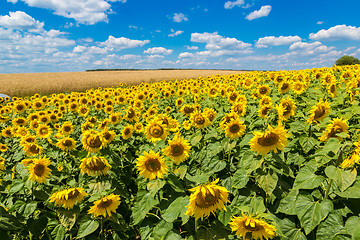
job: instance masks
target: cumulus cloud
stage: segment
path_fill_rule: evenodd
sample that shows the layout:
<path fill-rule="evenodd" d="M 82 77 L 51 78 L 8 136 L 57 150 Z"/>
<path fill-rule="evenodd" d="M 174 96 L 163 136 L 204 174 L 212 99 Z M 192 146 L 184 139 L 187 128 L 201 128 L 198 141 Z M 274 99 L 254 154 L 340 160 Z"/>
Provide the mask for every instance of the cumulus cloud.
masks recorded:
<path fill-rule="evenodd" d="M 7 28 L 15 29 L 20 30 L 27 30 L 31 31 L 38 32 L 42 31 L 44 24 L 44 23 L 37 20 L 36 20 L 24 12 L 20 11 L 15 11 L 17 12 L 9 12 L 9 15 L 0 16 L 0 26 Z"/>
<path fill-rule="evenodd" d="M 278 37 L 272 36 L 266 36 L 268 37 L 260 38 L 259 38 L 255 45 L 258 48 L 266 48 L 269 46 L 270 46 L 289 45 L 295 42 L 297 42 L 301 41 L 301 38 L 298 36 L 282 36 Z"/>
<path fill-rule="evenodd" d="M 127 55 L 120 56 L 119 59 L 122 60 L 128 60 L 126 61 L 131 60 L 136 60 L 142 57 L 139 55 L 129 54 L 125 54 Z"/>
<path fill-rule="evenodd" d="M 324 21 L 318 21 L 317 24 L 320 25 L 324 23 Z"/>
<path fill-rule="evenodd" d="M 333 46 L 329 47 L 325 45 L 318 41 L 314 41 L 316 42 L 307 43 L 309 42 L 297 42 L 292 44 L 289 48 L 292 51 L 296 51 L 301 55 L 312 55 L 318 53 L 323 53 L 328 52 L 335 49 Z"/>
<path fill-rule="evenodd" d="M 178 30 L 179 31 L 174 31 L 172 28 L 171 31 L 172 33 L 167 36 L 172 37 L 174 37 L 179 35 L 183 33 L 184 33 L 184 31 Z"/>
<path fill-rule="evenodd" d="M 251 44 L 242 42 L 243 41 L 238 40 L 235 38 L 224 37 L 220 36 L 217 32 L 212 33 L 208 33 L 206 32 L 204 33 L 192 33 L 191 36 L 191 41 L 194 42 L 202 43 L 206 43 L 206 44 L 205 48 L 209 50 L 218 50 L 225 49 L 234 50 L 243 49 L 251 47 Z"/>
<path fill-rule="evenodd" d="M 107 14 L 111 13 L 111 5 L 107 2 L 121 2 L 125 4 L 126 0 L 107 0 L 109 1 L 101 0 L 50 0 L 20 0 L 24 2 L 29 6 L 53 10 L 54 14 L 69 18 L 75 19 L 78 23 L 91 25 L 100 22 L 108 22 Z M 15 0 L 7 0 L 13 3 L 18 2 Z"/>
<path fill-rule="evenodd" d="M 265 5 L 267 6 L 263 6 L 258 10 L 252 12 L 248 15 L 245 18 L 250 21 L 261 17 L 265 17 L 268 16 L 272 8 L 270 5 Z"/>
<path fill-rule="evenodd" d="M 343 25 L 337 25 L 333 27 L 332 27 L 327 30 L 323 29 L 319 31 L 316 33 L 311 33 L 308 37 L 313 40 L 327 41 L 348 40 L 355 40 L 360 41 L 360 27 L 349 26 Z"/>
<path fill-rule="evenodd" d="M 148 48 L 148 49 L 144 51 L 144 53 L 149 54 L 159 54 L 168 55 L 172 53 L 173 51 L 174 50 L 164 48 L 162 47 L 154 47 L 152 48 Z"/>
<path fill-rule="evenodd" d="M 244 4 L 244 0 L 238 0 L 234 1 L 228 1 L 224 4 L 224 8 L 227 9 L 231 9 L 236 6 L 240 6 Z"/>
<path fill-rule="evenodd" d="M 188 21 L 188 18 L 182 13 L 175 13 L 173 17 L 172 16 L 173 21 L 179 23 L 184 21 Z"/>
<path fill-rule="evenodd" d="M 116 38 L 110 35 L 106 41 L 100 44 L 102 46 L 113 48 L 116 50 L 128 49 L 129 48 L 141 47 L 150 42 L 150 40 L 135 40 L 129 39 L 124 37 Z"/>
<path fill-rule="evenodd" d="M 198 50 L 198 47 L 196 46 L 187 46 L 185 47 L 189 50 Z"/>

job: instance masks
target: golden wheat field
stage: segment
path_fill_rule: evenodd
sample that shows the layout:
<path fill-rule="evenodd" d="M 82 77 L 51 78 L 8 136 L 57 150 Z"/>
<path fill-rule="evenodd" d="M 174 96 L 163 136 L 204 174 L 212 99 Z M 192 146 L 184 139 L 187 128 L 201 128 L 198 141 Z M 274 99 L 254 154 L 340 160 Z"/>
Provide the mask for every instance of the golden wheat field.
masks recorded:
<path fill-rule="evenodd" d="M 190 78 L 205 77 L 211 75 L 222 75 L 238 73 L 242 71 L 218 70 L 144 70 L 142 71 L 110 71 L 88 72 L 68 72 L 46 73 L 31 73 L 9 74 L 0 74 L 0 92 L 12 96 L 29 96 L 37 93 L 46 94 L 75 91 L 83 91 L 87 89 L 101 87 L 109 87 L 124 83 L 131 85 L 143 82 L 153 82 L 176 79 L 180 80 Z"/>

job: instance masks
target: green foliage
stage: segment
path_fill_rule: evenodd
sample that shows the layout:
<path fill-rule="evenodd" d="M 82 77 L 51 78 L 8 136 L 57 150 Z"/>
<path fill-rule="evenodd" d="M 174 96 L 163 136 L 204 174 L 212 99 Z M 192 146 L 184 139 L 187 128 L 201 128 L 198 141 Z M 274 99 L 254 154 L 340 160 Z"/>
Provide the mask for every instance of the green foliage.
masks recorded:
<path fill-rule="evenodd" d="M 346 56 L 343 56 L 337 60 L 336 59 L 335 65 L 339 66 L 350 65 L 360 64 L 360 60 L 352 56 L 344 55 Z"/>

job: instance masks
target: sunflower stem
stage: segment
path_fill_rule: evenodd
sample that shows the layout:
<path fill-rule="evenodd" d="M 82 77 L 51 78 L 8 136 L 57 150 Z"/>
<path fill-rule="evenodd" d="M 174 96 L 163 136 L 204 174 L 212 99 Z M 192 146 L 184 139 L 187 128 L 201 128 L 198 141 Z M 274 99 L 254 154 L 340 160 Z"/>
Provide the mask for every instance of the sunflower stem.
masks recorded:
<path fill-rule="evenodd" d="M 195 220 L 195 237 L 197 240 L 197 232 L 199 225 L 199 224 L 198 220 Z"/>

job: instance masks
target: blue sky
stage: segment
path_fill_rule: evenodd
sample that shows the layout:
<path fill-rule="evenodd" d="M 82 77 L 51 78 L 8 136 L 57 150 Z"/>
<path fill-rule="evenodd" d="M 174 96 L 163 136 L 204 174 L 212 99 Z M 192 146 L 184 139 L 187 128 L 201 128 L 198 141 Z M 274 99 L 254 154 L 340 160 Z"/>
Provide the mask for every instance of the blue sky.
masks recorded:
<path fill-rule="evenodd" d="M 334 1 L 248 0 L 114 0 L 0 0 L 0 73 L 81 71 L 99 68 L 139 68 L 143 69 L 166 68 L 238 69 L 265 70 L 290 70 L 332 66 L 336 60 L 343 55 L 351 55 L 360 58 L 360 20 L 358 13 L 360 1 L 354 0 Z"/>

